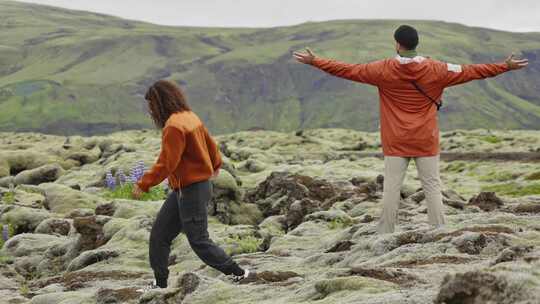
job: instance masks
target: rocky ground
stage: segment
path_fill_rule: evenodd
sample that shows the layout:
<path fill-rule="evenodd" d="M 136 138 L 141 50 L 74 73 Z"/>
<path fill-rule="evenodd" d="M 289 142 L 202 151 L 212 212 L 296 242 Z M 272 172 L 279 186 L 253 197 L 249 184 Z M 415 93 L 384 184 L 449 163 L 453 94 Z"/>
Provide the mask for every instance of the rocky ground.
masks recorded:
<path fill-rule="evenodd" d="M 160 137 L 156 131 L 128 131 L 101 137 L 65 137 L 28 133 L 0 133 L 0 221 L 11 235 L 0 252 L 0 303 L 7 303 L 316 303 L 503 303 L 540 304 L 540 163 L 534 162 L 540 149 L 540 131 L 499 132 L 482 130 L 443 133 L 441 147 L 455 157 L 441 163 L 445 209 L 448 226 L 435 230 L 428 226 L 424 197 L 412 163 L 402 193 L 399 231 L 389 235 L 375 235 L 375 225 L 381 209 L 383 161 L 374 154 L 381 150 L 377 135 L 348 130 L 327 129 L 304 131 L 288 134 L 263 131 L 237 133 L 218 137 L 225 160 L 224 169 L 215 181 L 215 198 L 209 207 L 211 236 L 242 265 L 256 269 L 259 274 L 256 283 L 236 285 L 215 270 L 205 267 L 191 251 L 184 235 L 175 240 L 170 261 L 170 288 L 141 296 L 136 290 L 153 280 L 147 257 L 149 230 L 162 201 L 141 201 L 108 198 L 105 182 L 105 172 L 128 171 L 139 160 L 150 166 L 159 151 Z M 474 157 L 459 158 L 464 153 L 473 153 Z"/>

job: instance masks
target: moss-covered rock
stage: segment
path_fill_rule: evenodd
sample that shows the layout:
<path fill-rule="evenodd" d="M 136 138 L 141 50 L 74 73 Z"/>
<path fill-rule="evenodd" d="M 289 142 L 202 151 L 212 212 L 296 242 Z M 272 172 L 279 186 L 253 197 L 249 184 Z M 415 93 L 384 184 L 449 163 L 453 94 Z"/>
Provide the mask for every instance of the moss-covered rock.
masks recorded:
<path fill-rule="evenodd" d="M 324 280 L 320 281 L 315 284 L 315 289 L 320 293 L 323 298 L 333 293 L 344 291 L 358 291 L 366 294 L 370 294 L 383 293 L 397 287 L 393 284 L 388 282 L 364 277 L 353 276 L 351 277 L 344 277 Z"/>
<path fill-rule="evenodd" d="M 35 255 L 43 255 L 47 249 L 55 245 L 61 244 L 65 242 L 67 238 L 52 235 L 42 234 L 23 233 L 15 236 L 7 241 L 3 249 L 8 253 L 16 257 L 30 256 Z"/>
<path fill-rule="evenodd" d="M 40 185 L 40 188 L 45 191 L 45 201 L 44 203 L 46 208 L 54 213 L 65 214 L 76 208 L 89 208 L 94 209 L 103 199 L 99 197 L 75 190 L 69 187 L 57 184 L 49 183 Z"/>
<path fill-rule="evenodd" d="M 66 219 L 53 218 L 49 218 L 42 221 L 35 229 L 35 233 L 50 234 L 56 234 L 65 236 L 69 234 L 73 227 L 71 221 Z"/>
<path fill-rule="evenodd" d="M 64 172 L 63 168 L 57 164 L 49 164 L 33 169 L 23 171 L 16 175 L 14 181 L 17 185 L 21 184 L 25 184 L 38 185 L 42 183 L 53 182 L 59 178 Z"/>
<path fill-rule="evenodd" d="M 12 226 L 16 234 L 25 233 L 32 233 L 41 222 L 51 217 L 50 213 L 45 210 L 41 209 L 37 209 L 24 207 L 15 206 L 8 211 L 4 213 L 0 216 L 0 222 L 8 224 Z"/>

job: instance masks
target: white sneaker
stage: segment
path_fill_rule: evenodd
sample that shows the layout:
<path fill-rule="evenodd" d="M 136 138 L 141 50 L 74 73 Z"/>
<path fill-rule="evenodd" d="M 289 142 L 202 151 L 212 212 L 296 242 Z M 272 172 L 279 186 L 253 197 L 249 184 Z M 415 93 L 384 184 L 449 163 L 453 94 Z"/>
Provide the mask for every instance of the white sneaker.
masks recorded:
<path fill-rule="evenodd" d="M 143 294 L 153 290 L 155 290 L 162 289 L 156 283 L 155 279 L 150 285 L 145 286 L 142 288 L 135 290 L 138 292 Z"/>
<path fill-rule="evenodd" d="M 245 284 L 255 282 L 257 279 L 257 275 L 255 271 L 251 271 L 247 269 L 244 270 L 244 275 L 239 276 L 233 275 L 231 277 L 233 282 L 239 284 Z"/>

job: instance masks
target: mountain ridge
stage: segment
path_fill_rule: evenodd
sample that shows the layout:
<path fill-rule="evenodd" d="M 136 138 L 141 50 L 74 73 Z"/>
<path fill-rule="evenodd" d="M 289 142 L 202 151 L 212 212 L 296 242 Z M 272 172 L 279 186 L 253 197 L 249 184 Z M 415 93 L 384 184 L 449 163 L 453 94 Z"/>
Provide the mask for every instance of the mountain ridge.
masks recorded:
<path fill-rule="evenodd" d="M 161 78 L 173 79 L 186 89 L 190 104 L 216 134 L 252 129 L 267 129 L 283 131 L 322 127 L 340 127 L 371 131 L 378 129 L 378 100 L 376 89 L 334 78 L 294 62 L 289 54 L 308 45 L 322 56 L 353 62 L 364 62 L 393 56 L 392 30 L 403 21 L 393 20 L 343 20 L 305 23 L 300 25 L 269 28 L 209 28 L 164 26 L 95 13 L 7 1 L 0 3 L 0 42 L 0 108 L 0 131 L 36 131 L 60 134 L 87 134 L 106 133 L 123 129 L 151 127 L 151 123 L 144 111 L 145 103 L 141 96 L 152 82 Z M 458 128 L 535 129 L 540 128 L 540 86 L 536 80 L 540 74 L 540 64 L 535 60 L 540 54 L 540 33 L 512 33 L 445 22 L 408 20 L 420 30 L 421 39 L 420 52 L 440 60 L 459 63 L 500 61 L 513 50 L 520 49 L 531 61 L 531 66 L 526 70 L 448 90 L 445 96 L 445 107 L 440 116 L 441 127 L 445 130 Z"/>

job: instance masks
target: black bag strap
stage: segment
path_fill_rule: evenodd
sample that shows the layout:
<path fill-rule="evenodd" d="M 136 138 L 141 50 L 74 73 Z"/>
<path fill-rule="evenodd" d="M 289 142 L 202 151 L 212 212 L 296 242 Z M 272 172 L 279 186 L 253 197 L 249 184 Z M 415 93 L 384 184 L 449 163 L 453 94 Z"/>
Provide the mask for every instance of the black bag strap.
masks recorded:
<path fill-rule="evenodd" d="M 412 81 L 412 83 L 417 90 L 423 95 L 433 102 L 436 106 L 437 107 L 437 111 L 439 111 L 443 104 L 443 101 L 441 100 L 438 102 L 430 96 L 427 94 L 425 92 L 415 81 Z"/>

